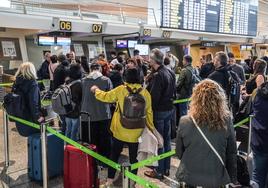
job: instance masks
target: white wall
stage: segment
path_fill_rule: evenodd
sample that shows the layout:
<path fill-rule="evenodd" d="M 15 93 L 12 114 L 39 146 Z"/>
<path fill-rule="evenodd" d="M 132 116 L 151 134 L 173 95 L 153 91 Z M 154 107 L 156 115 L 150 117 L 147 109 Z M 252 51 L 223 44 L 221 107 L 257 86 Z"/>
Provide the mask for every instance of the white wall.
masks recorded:
<path fill-rule="evenodd" d="M 33 63 L 35 65 L 36 69 L 38 69 L 42 63 L 43 61 L 43 50 L 50 50 L 50 46 L 39 46 L 36 44 L 34 44 L 34 40 L 32 39 L 27 39 L 26 41 L 28 57 L 29 57 L 29 61 Z"/>

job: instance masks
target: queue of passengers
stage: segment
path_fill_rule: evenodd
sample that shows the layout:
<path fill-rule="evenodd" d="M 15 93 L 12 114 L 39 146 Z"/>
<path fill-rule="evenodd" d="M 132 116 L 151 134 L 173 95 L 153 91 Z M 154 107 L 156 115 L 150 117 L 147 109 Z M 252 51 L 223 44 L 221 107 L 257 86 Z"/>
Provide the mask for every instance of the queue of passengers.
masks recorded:
<path fill-rule="evenodd" d="M 146 124 L 150 130 L 156 129 L 163 138 L 163 147 L 158 149 L 158 156 L 171 150 L 172 123 L 176 128 L 176 155 L 181 161 L 176 174 L 176 181 L 184 182 L 189 186 L 220 187 L 231 183 L 235 187 L 240 185 L 237 175 L 237 153 L 235 133 L 233 125 L 234 118 L 240 109 L 241 99 L 252 102 L 252 111 L 255 115 L 252 124 L 253 129 L 251 147 L 253 151 L 253 181 L 257 183 L 260 188 L 264 188 L 268 170 L 268 134 L 267 93 L 268 85 L 266 81 L 266 71 L 267 63 L 264 58 L 255 60 L 248 65 L 241 65 L 237 63 L 232 53 L 217 52 L 209 61 L 201 58 L 201 68 L 194 68 L 192 64 L 193 60 L 190 55 L 184 55 L 177 80 L 175 74 L 179 64 L 179 60 L 169 52 L 165 55 L 158 49 L 153 49 L 148 60 L 140 56 L 138 51 L 134 51 L 134 57 L 127 59 L 125 53 L 111 53 L 111 62 L 106 61 L 104 54 L 100 54 L 97 59 L 88 62 L 86 56 L 76 58 L 74 52 L 64 55 L 55 56 L 45 53 L 45 59 L 37 73 L 33 64 L 28 62 L 21 64 L 16 74 L 16 80 L 13 87 L 22 91 L 28 109 L 24 113 L 25 120 L 39 123 L 45 119 L 41 109 L 39 88 L 36 81 L 38 75 L 38 79 L 50 79 L 52 92 L 61 85 L 76 80 L 82 80 L 71 87 L 75 109 L 66 115 L 61 115 L 61 126 L 64 134 L 77 142 L 80 126 L 82 130 L 82 139 L 87 142 L 91 136 L 91 143 L 96 145 L 100 154 L 118 163 L 124 145 L 128 145 L 130 164 L 137 162 L 139 140 L 144 129 L 127 129 L 122 126 L 120 109 L 123 109 L 124 98 L 129 94 L 127 87 L 133 90 L 139 90 L 146 102 Z M 146 176 L 163 180 L 165 176 L 170 176 L 170 169 L 171 157 L 159 161 L 158 166 L 149 171 L 144 171 Z M 111 186 L 115 180 L 115 170 L 109 167 L 106 187 Z M 238 98 L 234 97 L 233 91 L 230 82 L 230 77 L 239 85 Z M 91 119 L 82 119 L 82 126 L 79 125 L 80 111 L 89 112 Z M 191 102 L 179 103 L 174 109 L 173 100 L 191 98 Z M 87 135 L 87 121 L 90 121 L 91 135 Z M 251 78 L 245 80 L 245 74 L 248 71 L 253 74 Z M 181 119 L 175 123 L 173 118 L 176 113 Z M 37 132 L 33 129 L 28 128 L 27 132 Z M 133 173 L 137 174 L 137 169 Z"/>

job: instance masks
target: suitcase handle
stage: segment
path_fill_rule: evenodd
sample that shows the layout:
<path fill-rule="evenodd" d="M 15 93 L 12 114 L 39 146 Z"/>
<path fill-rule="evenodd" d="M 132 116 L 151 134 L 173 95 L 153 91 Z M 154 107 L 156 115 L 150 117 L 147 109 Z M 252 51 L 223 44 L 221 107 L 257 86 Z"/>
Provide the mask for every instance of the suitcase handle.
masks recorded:
<path fill-rule="evenodd" d="M 91 115 L 87 112 L 83 111 L 82 111 L 81 110 L 80 115 L 84 115 L 82 114 L 89 116 Z"/>
<path fill-rule="evenodd" d="M 88 118 L 88 131 L 89 139 L 89 143 L 91 143 L 91 139 L 90 134 L 91 136 L 90 127 L 90 114 L 88 112 L 82 111 L 80 113 L 80 140 L 82 140 L 82 124 L 81 117 L 82 115 L 86 115 Z"/>

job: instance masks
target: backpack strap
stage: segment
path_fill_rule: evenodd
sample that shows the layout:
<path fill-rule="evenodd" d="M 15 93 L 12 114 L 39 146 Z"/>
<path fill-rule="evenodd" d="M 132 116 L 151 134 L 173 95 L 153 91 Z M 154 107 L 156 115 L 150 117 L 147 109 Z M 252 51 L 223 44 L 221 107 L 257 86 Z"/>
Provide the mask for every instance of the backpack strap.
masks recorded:
<path fill-rule="evenodd" d="M 135 87 L 133 90 L 128 86 L 126 84 L 126 89 L 127 89 L 129 93 L 135 94 L 139 93 L 144 89 L 141 87 L 137 89 Z"/>

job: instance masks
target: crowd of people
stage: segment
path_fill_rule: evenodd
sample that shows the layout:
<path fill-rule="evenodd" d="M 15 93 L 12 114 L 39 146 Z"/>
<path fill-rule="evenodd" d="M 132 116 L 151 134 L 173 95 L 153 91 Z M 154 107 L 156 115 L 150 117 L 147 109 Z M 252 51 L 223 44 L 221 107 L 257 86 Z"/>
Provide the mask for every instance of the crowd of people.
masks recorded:
<path fill-rule="evenodd" d="M 239 115 L 242 107 L 247 106 L 242 104 L 252 104 L 251 112 L 255 115 L 252 122 L 252 144 L 254 166 L 253 173 L 253 180 L 261 188 L 265 188 L 265 179 L 268 173 L 268 137 L 267 102 L 268 98 L 266 77 L 267 57 L 259 59 L 255 57 L 243 64 L 236 61 L 232 53 L 218 52 L 210 61 L 200 58 L 201 67 L 197 68 L 192 65 L 193 60 L 190 55 L 183 56 L 182 67 L 179 68 L 179 60 L 170 52 L 164 54 L 158 49 L 153 49 L 150 53 L 149 59 L 142 58 L 136 49 L 132 58 L 126 58 L 126 54 L 111 52 L 111 60 L 107 61 L 104 54 L 99 54 L 98 58 L 89 62 L 86 56 L 76 58 L 74 52 L 64 55 L 55 55 L 45 54 L 45 60 L 37 72 L 32 63 L 24 63 L 20 66 L 16 75 L 16 80 L 13 88 L 22 88 L 28 108 L 25 112 L 25 119 L 37 123 L 43 121 L 45 116 L 41 108 L 39 87 L 36 81 L 37 78 L 50 80 L 50 90 L 54 91 L 62 85 L 72 83 L 71 88 L 72 100 L 75 105 L 74 109 L 67 114 L 60 116 L 62 131 L 65 135 L 76 141 L 79 140 L 79 133 L 82 140 L 96 145 L 100 154 L 117 162 L 124 146 L 128 145 L 130 163 L 136 163 L 139 146 L 139 138 L 142 134 L 144 128 L 128 129 L 122 123 L 122 113 L 124 106 L 124 101 L 131 91 L 138 91 L 146 101 L 146 126 L 151 130 L 156 129 L 163 138 L 163 147 L 158 149 L 158 156 L 171 150 L 172 123 L 177 128 L 176 149 L 176 154 L 181 161 L 176 176 L 177 180 L 190 186 L 219 187 L 230 183 L 234 186 L 239 186 L 237 175 L 237 164 L 236 159 L 237 151 L 235 133 L 233 122 Z M 159 161 L 158 166 L 149 171 L 144 172 L 146 176 L 162 180 L 166 176 L 170 175 L 170 157 Z M 115 174 L 115 169 L 109 168 L 106 186 L 113 185 Z M 173 100 L 191 98 L 191 102 L 178 103 L 174 109 Z M 79 120 L 81 112 L 88 112 L 89 118 L 81 115 L 81 126 Z M 174 114 L 180 119 L 174 123 Z M 246 74 L 250 73 L 251 77 L 246 80 Z M 175 73 L 179 73 L 177 79 Z M 87 134 L 90 128 L 90 135 Z M 136 169 L 133 173 L 137 173 Z"/>

